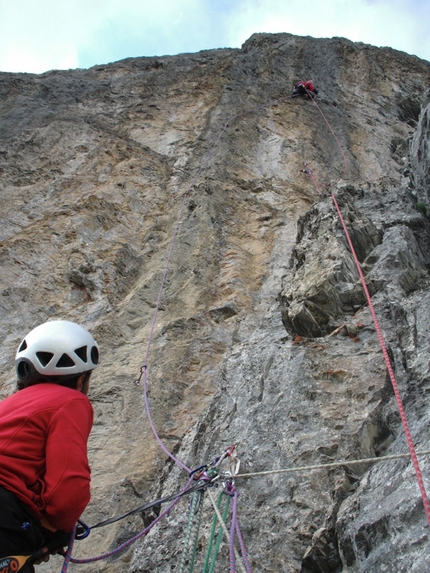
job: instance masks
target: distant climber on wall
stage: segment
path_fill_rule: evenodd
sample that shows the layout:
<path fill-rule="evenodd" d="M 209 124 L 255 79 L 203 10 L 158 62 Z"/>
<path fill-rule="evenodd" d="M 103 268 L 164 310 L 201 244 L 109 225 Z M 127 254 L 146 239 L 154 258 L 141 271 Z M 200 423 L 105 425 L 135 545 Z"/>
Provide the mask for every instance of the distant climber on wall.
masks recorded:
<path fill-rule="evenodd" d="M 318 93 L 318 91 L 311 80 L 305 82 L 301 81 L 295 84 L 293 92 L 291 97 L 306 96 L 312 98 Z"/>
<path fill-rule="evenodd" d="M 49 554 L 54 554 L 67 547 L 71 531 L 90 499 L 90 470 L 87 453 L 87 441 L 93 422 L 93 409 L 87 395 L 91 373 L 99 361 L 98 346 L 91 334 L 79 324 L 63 320 L 47 322 L 33 329 L 21 342 L 16 355 L 17 391 L 0 402 L 0 570 L 7 571 L 34 572 L 33 563 L 49 560 Z M 20 569 L 21 562 L 6 560 L 12 556 L 31 556 Z"/>

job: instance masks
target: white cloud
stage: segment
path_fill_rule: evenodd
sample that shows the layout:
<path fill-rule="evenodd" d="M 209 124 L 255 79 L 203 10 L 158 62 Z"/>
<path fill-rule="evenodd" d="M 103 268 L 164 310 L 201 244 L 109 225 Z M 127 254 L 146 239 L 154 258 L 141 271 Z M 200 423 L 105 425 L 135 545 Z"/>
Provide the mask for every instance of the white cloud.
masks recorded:
<path fill-rule="evenodd" d="M 91 32 L 96 12 L 95 7 L 101 3 L 95 1 L 88 10 L 86 0 L 67 0 L 63 2 L 51 0 L 0 0 L 0 70 L 5 71 L 22 71 L 39 73 L 50 69 L 74 67 L 78 66 L 78 46 L 85 36 Z"/>
<path fill-rule="evenodd" d="M 235 6 L 236 14 L 230 21 L 229 39 L 242 44 L 253 32 L 286 32 L 298 35 L 307 35 L 315 37 L 329 37 L 338 36 L 378 46 L 389 46 L 415 54 L 430 60 L 430 2 L 426 0 L 309 0 L 305 2 L 297 0 L 241 0 Z"/>
<path fill-rule="evenodd" d="M 164 0 L 158 3 L 151 0 L 0 0 L 0 71 L 22 71 L 39 73 L 48 70 L 91 66 L 128 57 L 172 54 L 222 47 L 238 47 L 255 32 L 286 32 L 317 37 L 341 36 L 379 46 L 389 46 L 430 59 L 430 0 L 198 0 Z"/>
<path fill-rule="evenodd" d="M 155 3 L 151 0 L 125 0 L 121 3 L 115 0 L 111 0 L 103 10 L 103 15 L 92 35 L 87 37 L 80 47 L 80 54 L 85 66 L 91 57 L 97 59 L 99 63 L 127 57 L 172 54 L 182 52 L 187 45 L 188 51 L 198 51 L 207 36 L 204 11 L 201 0 L 165 0 L 159 3 Z"/>

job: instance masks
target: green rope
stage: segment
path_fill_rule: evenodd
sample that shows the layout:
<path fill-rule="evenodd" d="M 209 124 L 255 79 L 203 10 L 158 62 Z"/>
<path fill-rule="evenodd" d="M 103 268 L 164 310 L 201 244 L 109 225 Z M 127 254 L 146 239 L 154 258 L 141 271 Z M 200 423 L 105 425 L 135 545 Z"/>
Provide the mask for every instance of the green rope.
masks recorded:
<path fill-rule="evenodd" d="M 197 547 L 198 536 L 200 527 L 203 505 L 203 492 L 199 490 L 192 495 L 188 521 L 183 546 L 183 550 L 179 567 L 178 573 L 185 573 L 185 568 L 188 560 L 189 565 L 188 572 L 193 573 Z M 191 546 L 191 550 L 187 551 L 189 546 Z"/>
<path fill-rule="evenodd" d="M 196 518 L 192 524 L 191 539 L 191 544 L 192 548 L 190 564 L 189 569 L 189 573 L 193 573 L 194 567 L 195 558 L 196 558 L 198 538 L 200 528 L 203 509 L 203 491 L 199 491 L 194 494 L 198 496 L 198 506 L 196 510 Z"/>
<path fill-rule="evenodd" d="M 213 519 L 213 521 L 206 556 L 202 573 L 213 573 L 217 557 L 222 540 L 223 530 L 222 525 L 219 526 L 215 547 L 212 554 L 212 549 L 214 541 L 218 518 L 216 512 Z M 227 498 L 226 501 L 222 518 L 225 523 L 228 514 L 230 503 L 230 497 L 222 492 L 220 492 L 216 506 L 220 510 L 223 497 Z"/>

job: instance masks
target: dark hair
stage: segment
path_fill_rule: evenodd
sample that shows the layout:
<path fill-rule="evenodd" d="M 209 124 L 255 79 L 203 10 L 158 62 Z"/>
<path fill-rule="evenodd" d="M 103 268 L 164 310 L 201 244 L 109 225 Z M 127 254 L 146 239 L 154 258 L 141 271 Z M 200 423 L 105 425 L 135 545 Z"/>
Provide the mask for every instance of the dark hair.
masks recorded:
<path fill-rule="evenodd" d="M 29 381 L 23 380 L 18 379 L 16 383 L 17 389 L 21 390 L 30 386 L 45 383 L 52 383 L 73 389 L 77 389 L 77 383 L 79 378 L 84 374 L 85 378 L 84 382 L 88 381 L 91 375 L 92 371 L 87 371 L 85 372 L 68 376 L 47 376 L 39 375 L 39 377 L 33 375 Z"/>

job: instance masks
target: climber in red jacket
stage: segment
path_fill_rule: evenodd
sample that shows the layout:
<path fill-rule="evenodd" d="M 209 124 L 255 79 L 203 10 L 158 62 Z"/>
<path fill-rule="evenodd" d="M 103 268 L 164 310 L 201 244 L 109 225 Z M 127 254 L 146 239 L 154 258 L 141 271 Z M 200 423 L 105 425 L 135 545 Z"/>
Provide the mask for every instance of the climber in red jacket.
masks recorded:
<path fill-rule="evenodd" d="M 67 546 L 71 530 L 90 500 L 90 470 L 87 453 L 87 441 L 93 424 L 93 409 L 87 396 L 90 376 L 99 359 L 98 346 L 91 334 L 78 324 L 67 321 L 51 321 L 38 326 L 27 335 L 21 343 L 16 354 L 17 392 L 0 402 L 0 557 L 15 555 L 32 555 L 47 545 L 53 552 Z M 20 571 L 24 573 L 35 571 L 29 560 Z"/>
<path fill-rule="evenodd" d="M 301 95 L 306 96 L 313 98 L 318 92 L 311 80 L 305 82 L 301 81 L 295 84 L 293 92 L 291 97 L 296 97 Z"/>

